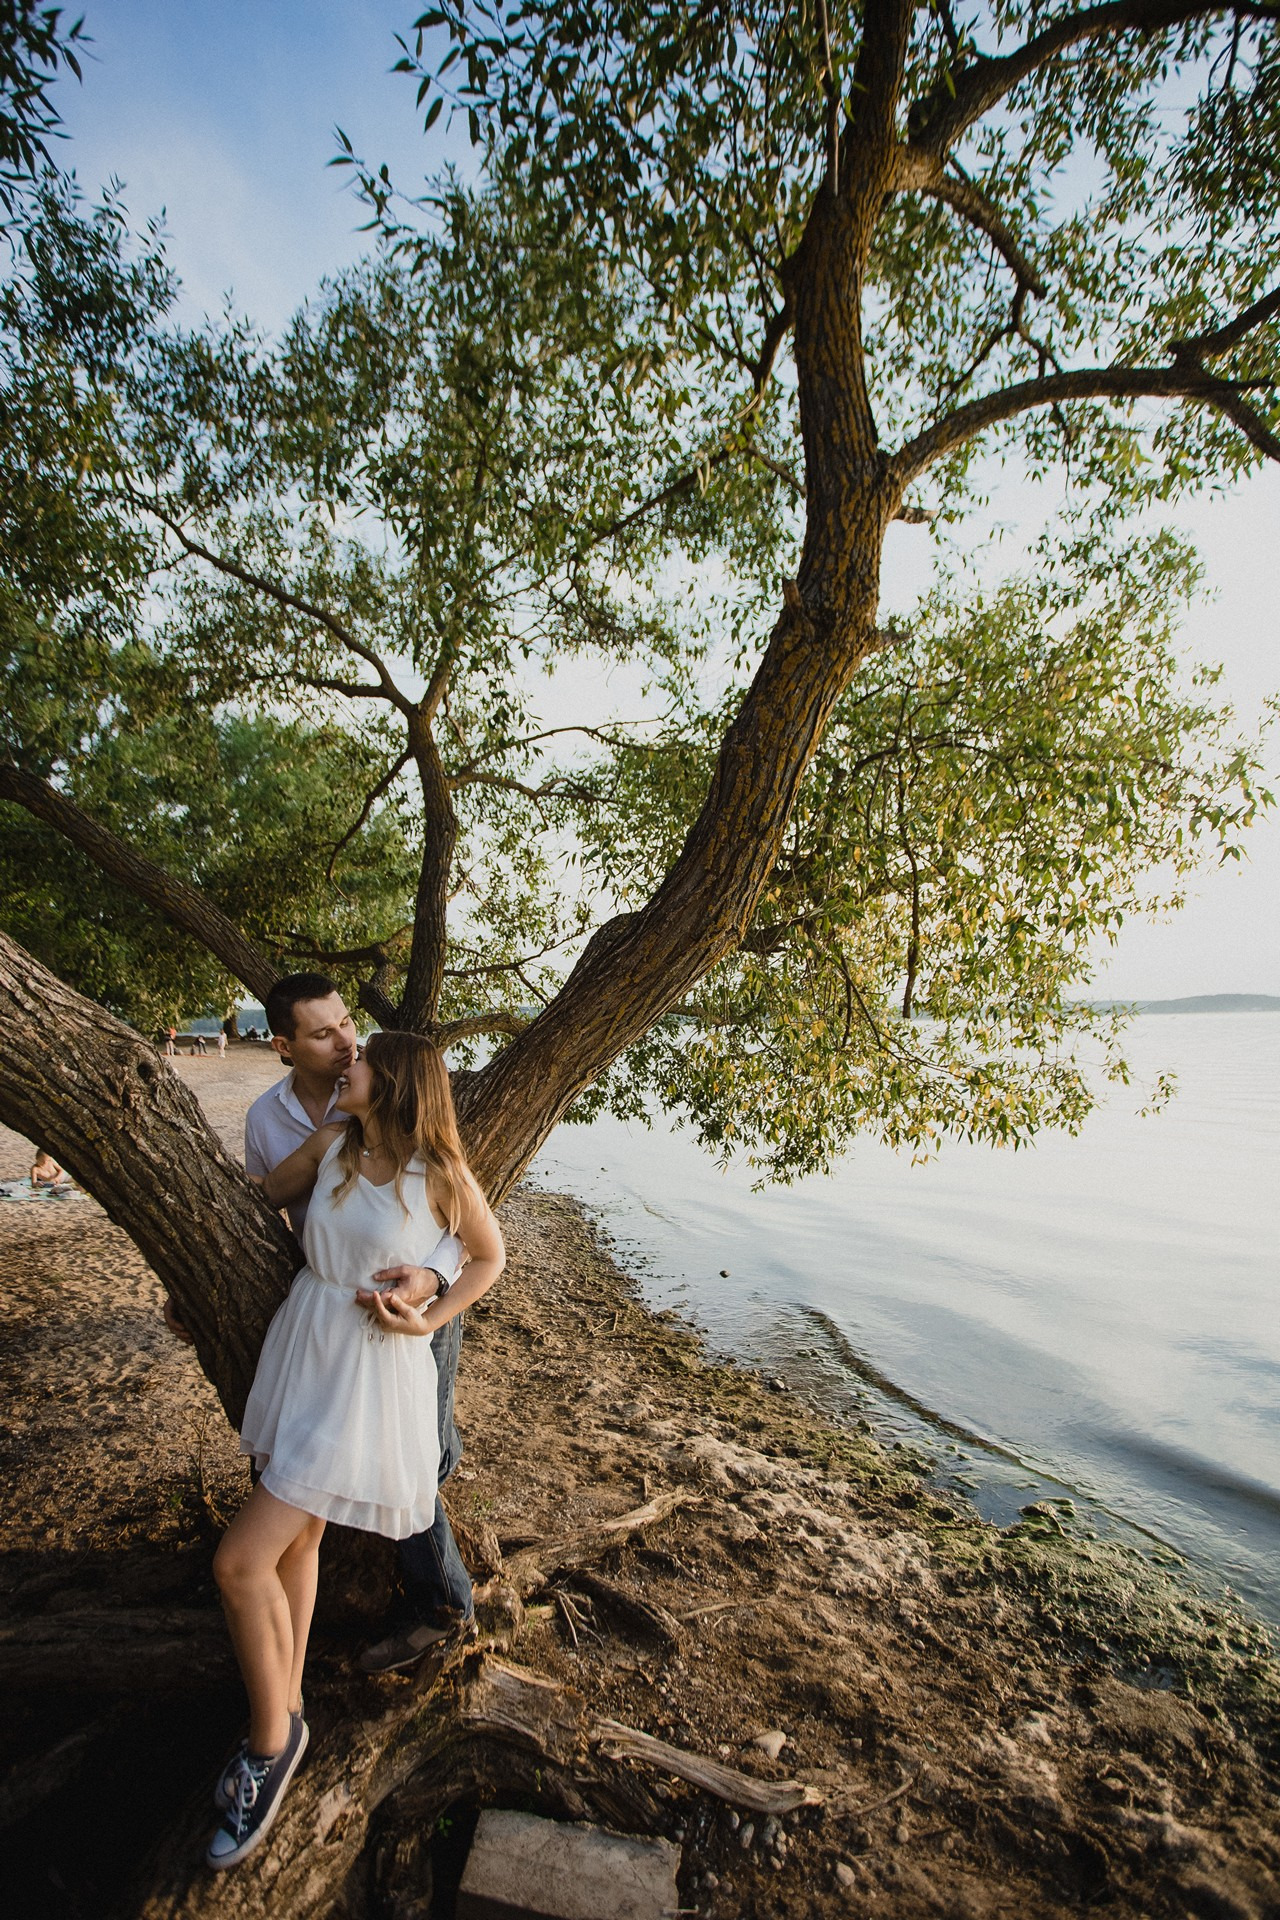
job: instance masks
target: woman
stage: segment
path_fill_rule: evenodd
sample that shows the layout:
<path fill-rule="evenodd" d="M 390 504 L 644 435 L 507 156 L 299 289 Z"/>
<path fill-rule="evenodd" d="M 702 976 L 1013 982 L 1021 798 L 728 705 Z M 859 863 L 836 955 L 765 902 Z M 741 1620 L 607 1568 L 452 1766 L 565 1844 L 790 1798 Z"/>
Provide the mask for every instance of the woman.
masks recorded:
<path fill-rule="evenodd" d="M 301 1705 L 302 1671 L 316 1588 L 319 1540 L 329 1519 L 399 1539 L 423 1530 L 433 1519 L 439 1452 L 432 1332 L 483 1295 L 501 1271 L 506 1257 L 498 1227 L 464 1159 L 443 1058 L 427 1041 L 410 1034 L 382 1031 L 338 1083 L 338 1106 L 350 1119 L 321 1129 L 264 1178 L 263 1188 L 272 1205 L 283 1206 L 312 1192 L 303 1235 L 307 1261 L 268 1330 L 244 1416 L 240 1450 L 255 1457 L 259 1480 L 219 1546 L 213 1566 L 251 1708 L 247 1739 L 219 1781 L 216 1797 L 225 1814 L 206 1856 L 211 1867 L 234 1866 L 265 1837 L 308 1741 Z M 379 1269 L 415 1262 L 449 1231 L 461 1238 L 470 1260 L 454 1285 L 420 1309 L 374 1291 L 368 1311 L 356 1299 Z"/>

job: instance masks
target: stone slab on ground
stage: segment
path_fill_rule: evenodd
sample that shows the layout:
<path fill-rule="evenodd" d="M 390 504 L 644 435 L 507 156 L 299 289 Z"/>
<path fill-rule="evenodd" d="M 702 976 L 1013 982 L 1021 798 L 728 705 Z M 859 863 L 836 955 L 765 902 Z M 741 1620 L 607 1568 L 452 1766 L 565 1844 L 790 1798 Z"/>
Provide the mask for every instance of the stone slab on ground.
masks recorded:
<path fill-rule="evenodd" d="M 481 1814 L 457 1898 L 456 1920 L 644 1920 L 663 1920 L 678 1909 L 677 1875 L 681 1849 L 666 1840 L 621 1835 L 600 1827 L 563 1823 L 527 1814 L 489 1809 Z"/>

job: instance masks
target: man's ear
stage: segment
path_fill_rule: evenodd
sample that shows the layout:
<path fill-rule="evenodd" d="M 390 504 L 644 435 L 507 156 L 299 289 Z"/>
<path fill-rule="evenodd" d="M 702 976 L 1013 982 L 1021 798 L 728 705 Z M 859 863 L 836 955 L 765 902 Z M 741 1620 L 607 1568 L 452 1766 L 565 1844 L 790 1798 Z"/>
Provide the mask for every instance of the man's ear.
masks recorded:
<path fill-rule="evenodd" d="M 286 1037 L 278 1035 L 272 1035 L 270 1044 L 284 1063 L 292 1066 L 293 1062 L 289 1050 L 289 1044 Z"/>

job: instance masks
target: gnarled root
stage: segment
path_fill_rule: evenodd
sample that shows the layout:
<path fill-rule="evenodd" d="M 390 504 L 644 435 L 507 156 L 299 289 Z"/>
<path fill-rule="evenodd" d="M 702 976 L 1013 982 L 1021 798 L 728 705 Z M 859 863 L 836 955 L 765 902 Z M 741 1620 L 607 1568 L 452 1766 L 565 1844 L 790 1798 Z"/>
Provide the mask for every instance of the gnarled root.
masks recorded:
<path fill-rule="evenodd" d="M 451 1806 L 521 1790 L 564 1818 L 592 1817 L 636 1831 L 655 1830 L 663 1820 L 662 1807 L 632 1763 L 662 1775 L 672 1775 L 751 1811 L 781 1813 L 817 1799 L 808 1787 L 757 1780 L 616 1723 L 594 1719 L 581 1695 L 534 1672 L 477 1649 L 457 1654 L 432 1691 L 418 1690 L 363 1725 L 345 1717 L 314 1740 L 311 1754 L 252 1873 L 214 1875 L 198 1864 L 211 1823 L 204 1795 L 149 1867 L 145 1893 L 135 1908 L 140 1920 L 257 1920 L 301 1920 L 325 1909 L 356 1866 L 379 1808 L 395 1796 L 394 1826 L 428 1832 Z"/>

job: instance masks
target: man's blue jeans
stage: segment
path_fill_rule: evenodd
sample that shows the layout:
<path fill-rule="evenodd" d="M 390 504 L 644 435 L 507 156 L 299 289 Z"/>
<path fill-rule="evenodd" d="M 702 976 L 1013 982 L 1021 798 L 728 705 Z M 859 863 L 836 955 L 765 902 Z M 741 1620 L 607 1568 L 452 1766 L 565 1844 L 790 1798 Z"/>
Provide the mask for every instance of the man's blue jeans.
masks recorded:
<path fill-rule="evenodd" d="M 400 1555 L 412 1608 L 424 1623 L 441 1609 L 449 1609 L 469 1618 L 473 1609 L 473 1586 L 460 1555 L 443 1504 L 437 1494 L 433 1522 L 427 1530 L 400 1542 Z M 460 1353 L 463 1315 L 458 1313 L 435 1336 L 433 1346 L 436 1361 L 440 1444 L 440 1483 L 446 1481 L 462 1457 L 462 1442 L 454 1420 L 456 1376 Z"/>

